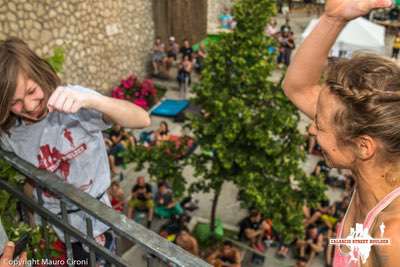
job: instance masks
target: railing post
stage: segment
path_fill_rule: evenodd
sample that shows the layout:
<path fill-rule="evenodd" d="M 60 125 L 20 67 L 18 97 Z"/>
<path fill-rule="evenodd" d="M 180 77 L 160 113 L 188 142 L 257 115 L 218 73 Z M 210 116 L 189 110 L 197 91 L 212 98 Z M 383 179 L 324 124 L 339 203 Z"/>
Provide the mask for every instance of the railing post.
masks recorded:
<path fill-rule="evenodd" d="M 45 258 L 49 259 L 49 245 L 50 245 L 49 241 L 48 228 L 48 224 L 47 220 L 43 217 L 39 217 L 41 218 L 42 228 L 41 230 L 45 240 Z M 44 205 L 43 197 L 42 194 L 43 192 L 41 188 L 39 187 L 38 186 L 36 190 L 37 194 L 38 200 L 39 205 L 43 207 Z"/>
<path fill-rule="evenodd" d="M 66 246 L 67 254 L 67 259 L 74 259 L 73 254 L 72 246 L 70 236 L 65 230 L 64 232 L 64 241 Z M 66 205 L 63 199 L 60 199 L 60 205 L 62 217 L 62 220 L 65 224 L 69 224 L 69 221 L 67 212 Z M 67 261 L 69 267 L 73 267 L 73 265 L 69 262 L 71 261 Z"/>
<path fill-rule="evenodd" d="M 93 230 L 92 221 L 89 217 L 86 218 L 87 234 L 88 238 L 95 240 L 94 239 L 93 234 Z M 90 265 L 91 267 L 95 267 L 96 265 L 96 256 L 94 252 L 91 248 L 89 248 L 90 258 Z"/>

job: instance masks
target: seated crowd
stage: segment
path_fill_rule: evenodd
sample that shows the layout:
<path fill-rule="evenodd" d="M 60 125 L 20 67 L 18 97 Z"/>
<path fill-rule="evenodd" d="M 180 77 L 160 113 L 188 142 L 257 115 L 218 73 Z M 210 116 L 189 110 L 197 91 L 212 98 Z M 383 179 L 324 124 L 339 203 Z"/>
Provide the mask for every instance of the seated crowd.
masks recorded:
<path fill-rule="evenodd" d="M 333 246 L 329 246 L 329 238 L 335 238 L 337 225 L 343 218 L 350 203 L 351 193 L 353 190 L 354 180 L 350 172 L 346 170 L 337 170 L 337 176 L 333 175 L 334 171 L 330 169 L 321 157 L 318 144 L 310 137 L 308 150 L 309 154 L 319 158 L 311 175 L 321 177 L 327 185 L 343 192 L 341 201 L 332 201 L 324 200 L 315 208 L 309 207 L 306 202 L 303 207 L 304 219 L 304 237 L 299 237 L 289 243 L 285 243 L 278 232 L 274 229 L 272 221 L 264 216 L 257 210 L 250 210 L 249 215 L 240 221 L 239 226 L 240 229 L 238 239 L 245 243 L 255 251 L 262 254 L 271 246 L 276 247 L 276 256 L 281 257 L 287 257 L 291 254 L 297 258 L 296 266 L 311 266 L 311 263 L 316 256 L 320 254 L 324 257 L 325 266 L 332 266 Z"/>
<path fill-rule="evenodd" d="M 343 217 L 350 201 L 350 196 L 354 183 L 351 174 L 343 170 L 338 170 L 338 176 L 331 175 L 332 171 L 321 158 L 317 163 L 311 175 L 322 177 L 327 185 L 344 191 L 343 200 L 335 202 L 323 201 L 315 208 L 309 207 L 306 202 L 303 207 L 304 217 L 304 238 L 298 238 L 289 243 L 285 243 L 279 233 L 274 229 L 272 220 L 265 217 L 257 210 L 250 210 L 248 215 L 240 221 L 239 228 L 238 241 L 247 244 L 252 250 L 264 255 L 268 247 L 275 246 L 277 257 L 287 257 L 292 254 L 296 256 L 297 260 L 296 266 L 308 266 L 318 254 L 323 254 L 326 266 L 332 266 L 333 247 L 328 245 L 329 238 L 335 237 L 335 229 L 338 223 Z M 145 177 L 139 176 L 132 188 L 130 198 L 126 200 L 121 186 L 118 181 L 113 181 L 108 193 L 113 207 L 117 211 L 125 213 L 130 219 L 140 222 L 144 221 L 148 228 L 151 228 L 154 217 L 169 219 L 159 230 L 159 234 L 195 255 L 204 257 L 215 266 L 241 266 L 241 253 L 230 241 L 223 243 L 221 247 L 209 255 L 200 254 L 196 238 L 192 236 L 187 228 L 188 218 L 184 211 L 184 201 L 179 202 L 167 182 L 162 181 L 155 185 L 145 181 Z M 135 137 L 120 127 L 114 126 L 106 136 L 106 143 L 109 151 L 110 169 L 115 168 L 124 164 L 120 152 L 128 147 L 140 144 L 151 147 L 159 145 L 163 142 L 173 139 L 170 134 L 169 127 L 166 121 L 161 121 L 158 129 L 141 136 L 137 143 Z M 314 139 L 310 138 L 307 151 L 312 155 L 320 158 L 319 148 Z"/>
<path fill-rule="evenodd" d="M 152 63 L 154 75 L 160 75 L 163 77 L 170 78 L 171 72 L 171 68 L 176 65 L 177 69 L 177 74 L 176 79 L 180 88 L 184 85 L 191 85 L 191 76 L 194 69 L 199 75 L 204 67 L 204 62 L 207 55 L 207 51 L 204 42 L 200 42 L 195 52 L 192 45 L 188 39 L 184 39 L 181 45 L 177 42 L 174 36 L 169 36 L 167 44 L 163 43 L 160 37 L 156 38 L 154 43 L 152 57 Z M 277 62 L 281 67 L 282 65 L 289 66 L 292 52 L 295 49 L 294 34 L 291 28 L 289 18 L 287 18 L 284 24 L 282 24 L 279 28 L 276 19 L 272 19 L 266 26 L 265 31 L 266 35 L 276 39 L 278 46 L 277 48 L 273 47 L 268 48 L 269 51 L 273 52 L 277 49 L 278 51 Z M 233 29 L 236 24 L 228 8 L 225 8 L 221 15 L 219 17 L 220 28 L 225 29 Z"/>
<path fill-rule="evenodd" d="M 173 66 L 178 66 L 178 71 L 184 71 L 188 72 L 187 75 L 190 75 L 193 69 L 200 73 L 204 66 L 204 60 L 207 54 L 206 49 L 204 43 L 200 43 L 198 49 L 194 51 L 193 47 L 188 39 L 184 39 L 181 45 L 176 42 L 175 36 L 169 36 L 167 46 L 162 41 L 160 37 L 157 37 L 154 43 L 153 49 L 152 60 L 154 75 L 158 75 L 161 74 L 168 77 L 170 76 L 170 71 Z M 180 78 L 178 73 L 178 82 Z"/>

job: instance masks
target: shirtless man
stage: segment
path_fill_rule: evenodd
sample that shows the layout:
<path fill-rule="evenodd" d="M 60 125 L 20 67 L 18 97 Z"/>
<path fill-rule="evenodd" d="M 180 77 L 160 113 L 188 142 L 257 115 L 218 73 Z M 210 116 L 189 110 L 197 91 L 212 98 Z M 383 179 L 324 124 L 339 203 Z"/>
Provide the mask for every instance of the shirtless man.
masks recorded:
<path fill-rule="evenodd" d="M 223 247 L 217 250 L 208 257 L 207 261 L 215 267 L 241 267 L 240 260 L 241 262 L 240 255 L 240 251 L 236 248 L 234 247 L 232 242 L 230 241 L 224 241 L 223 246 Z"/>
<path fill-rule="evenodd" d="M 199 256 L 199 249 L 198 244 L 196 239 L 191 235 L 186 227 L 184 227 L 180 232 L 176 238 L 175 242 L 176 244 L 192 254 L 196 256 Z"/>

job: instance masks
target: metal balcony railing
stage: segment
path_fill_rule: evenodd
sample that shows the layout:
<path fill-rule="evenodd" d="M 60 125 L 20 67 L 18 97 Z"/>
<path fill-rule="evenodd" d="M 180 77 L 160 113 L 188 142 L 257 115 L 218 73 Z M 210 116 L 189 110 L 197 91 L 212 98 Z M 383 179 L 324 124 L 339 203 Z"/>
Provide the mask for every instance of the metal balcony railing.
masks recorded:
<path fill-rule="evenodd" d="M 200 259 L 195 257 L 174 244 L 161 237 L 156 233 L 129 219 L 124 215 L 119 213 L 87 194 L 82 192 L 71 185 L 65 183 L 54 174 L 36 168 L 32 165 L 13 154 L 0 149 L 0 158 L 2 158 L 23 175 L 29 178 L 35 182 L 38 194 L 38 200 L 36 201 L 26 195 L 18 188 L 10 184 L 0 177 L 0 189 L 5 190 L 39 215 L 42 221 L 42 225 L 45 226 L 49 224 L 55 226 L 64 232 L 64 236 L 68 259 L 72 259 L 71 237 L 81 242 L 89 248 L 90 254 L 90 265 L 94 267 L 96 263 L 95 258 L 97 256 L 103 259 L 112 266 L 135 266 L 135 263 L 127 262 L 120 256 L 113 253 L 101 246 L 94 240 L 92 232 L 92 223 L 90 219 L 87 219 L 87 234 L 82 232 L 74 227 L 68 222 L 67 209 L 67 204 L 73 204 L 89 215 L 99 220 L 110 227 L 116 236 L 123 238 L 142 247 L 146 252 L 159 258 L 162 262 L 171 263 L 175 266 L 190 267 L 205 267 L 210 265 Z M 61 216 L 58 216 L 44 207 L 41 193 L 45 190 L 56 196 L 60 199 Z M 148 266 L 153 265 L 148 261 Z"/>

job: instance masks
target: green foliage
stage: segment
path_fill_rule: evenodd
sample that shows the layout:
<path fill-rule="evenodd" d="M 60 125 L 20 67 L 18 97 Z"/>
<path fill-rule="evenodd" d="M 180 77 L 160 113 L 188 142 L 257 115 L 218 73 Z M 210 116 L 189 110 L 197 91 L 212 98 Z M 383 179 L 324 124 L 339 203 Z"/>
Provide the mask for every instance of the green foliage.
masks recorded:
<path fill-rule="evenodd" d="M 13 197 L 5 190 L 0 190 L 0 216 L 2 225 L 3 225 L 9 239 L 16 242 L 24 233 L 29 233 L 30 239 L 28 254 L 28 259 L 41 259 L 45 257 L 44 250 L 44 242 L 42 234 L 43 229 L 38 226 L 34 228 L 29 227 L 28 225 L 21 222 L 17 212 L 17 199 Z M 14 186 L 19 187 L 22 191 L 22 186 L 25 180 L 25 177 L 19 174 L 7 163 L 4 160 L 0 159 L 0 177 Z M 49 242 L 52 243 L 58 238 L 52 229 L 49 228 L 45 230 L 49 232 Z M 61 254 L 54 249 L 50 249 L 50 256 L 56 257 Z"/>
<path fill-rule="evenodd" d="M 8 235 L 9 239 L 15 242 L 22 236 L 26 233 L 30 236 L 30 241 L 28 245 L 30 249 L 27 250 L 28 254 L 28 259 L 46 259 L 45 252 L 45 242 L 42 234 L 43 228 L 37 226 L 33 228 L 29 227 L 28 225 L 23 223 L 19 223 L 16 227 L 10 228 Z M 59 257 L 63 253 L 55 248 L 54 244 L 58 239 L 54 231 L 51 227 L 47 227 L 46 230 L 48 234 L 49 240 L 49 246 L 51 247 L 49 250 L 51 257 Z"/>
<path fill-rule="evenodd" d="M 186 182 L 182 174 L 184 166 L 186 165 L 186 160 L 182 156 L 185 152 L 184 146 L 177 146 L 175 142 L 169 141 L 164 141 L 159 144 L 151 147 L 147 147 L 140 145 L 129 147 L 123 155 L 125 160 L 129 162 L 136 162 L 136 172 L 145 169 L 146 167 L 151 179 L 157 181 L 167 181 L 172 187 L 175 197 L 180 197 L 184 195 Z M 181 143 L 186 143 L 184 137 Z"/>
<path fill-rule="evenodd" d="M 65 59 L 64 55 L 65 53 L 64 49 L 61 47 L 57 47 L 53 49 L 53 55 L 46 59 L 46 60 L 53 68 L 57 73 L 61 73 L 63 69 L 63 66 Z"/>
<path fill-rule="evenodd" d="M 17 216 L 16 208 L 17 204 L 17 200 L 11 196 L 8 192 L 4 190 L 0 190 L 0 213 L 1 221 L 8 235 L 13 230 L 19 219 Z M 0 177 L 5 180 L 11 184 L 15 186 L 21 186 L 24 181 L 24 177 L 20 175 L 8 164 L 4 160 L 0 159 Z"/>
<path fill-rule="evenodd" d="M 238 0 L 234 7 L 234 16 L 237 22 L 237 28 L 231 33 L 224 33 L 217 44 L 210 45 L 200 83 L 193 90 L 197 96 L 192 100 L 204 110 L 204 116 L 191 116 L 188 125 L 192 130 L 199 145 L 203 152 L 194 155 L 191 162 L 195 168 L 195 173 L 201 180 L 190 188 L 194 191 L 203 190 L 203 191 L 218 190 L 223 182 L 230 181 L 236 184 L 242 192 L 242 204 L 248 207 L 253 205 L 273 219 L 274 227 L 288 240 L 292 240 L 294 236 L 303 234 L 302 222 L 303 217 L 301 208 L 305 200 L 311 204 L 323 198 L 324 188 L 320 180 L 305 175 L 300 166 L 305 157 L 303 146 L 305 140 L 297 129 L 299 118 L 296 108 L 289 102 L 278 84 L 271 82 L 269 77 L 274 69 L 276 55 L 269 53 L 267 48 L 275 45 L 275 41 L 264 34 L 265 25 L 274 11 L 274 3 L 269 0 Z"/>

